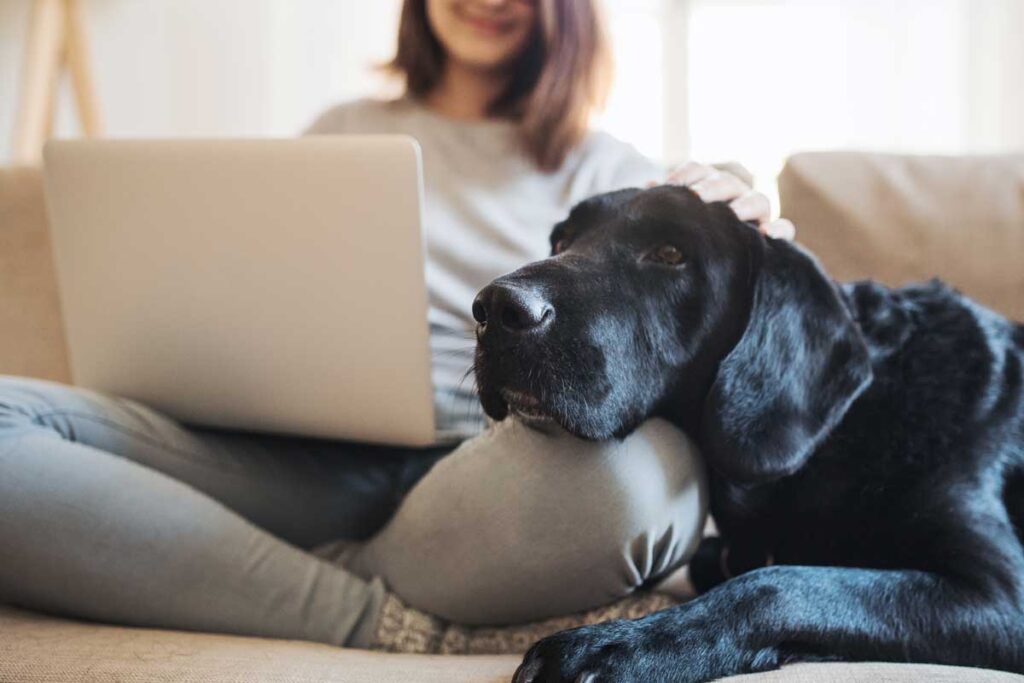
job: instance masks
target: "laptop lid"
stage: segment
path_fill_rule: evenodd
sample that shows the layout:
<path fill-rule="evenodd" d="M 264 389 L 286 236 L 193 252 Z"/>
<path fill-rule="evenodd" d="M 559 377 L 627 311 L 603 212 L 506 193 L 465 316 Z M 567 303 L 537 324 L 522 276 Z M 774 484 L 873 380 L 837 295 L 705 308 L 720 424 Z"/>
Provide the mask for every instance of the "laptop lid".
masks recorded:
<path fill-rule="evenodd" d="M 77 385 L 139 401 L 182 421 L 207 426 L 414 446 L 435 441 L 421 219 L 422 193 L 421 161 L 417 142 L 405 136 L 333 136 L 283 140 L 51 141 L 44 150 L 46 193 L 73 380 Z"/>

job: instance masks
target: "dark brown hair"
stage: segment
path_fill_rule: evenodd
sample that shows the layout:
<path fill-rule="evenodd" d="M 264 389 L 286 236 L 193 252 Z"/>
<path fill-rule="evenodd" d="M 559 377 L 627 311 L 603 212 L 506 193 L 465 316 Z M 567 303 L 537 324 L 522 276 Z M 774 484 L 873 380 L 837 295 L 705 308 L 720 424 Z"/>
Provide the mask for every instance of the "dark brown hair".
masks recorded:
<path fill-rule="evenodd" d="M 510 118 L 518 122 L 521 142 L 527 153 L 541 169 L 551 171 L 560 167 L 569 151 L 584 138 L 591 112 L 603 104 L 610 81 L 611 61 L 601 20 L 592 0 L 538 0 L 537 25 L 512 70 L 507 88 L 490 106 L 490 115 Z M 404 0 L 399 27 L 397 53 L 387 68 L 404 77 L 408 94 L 421 99 L 434 88 L 442 76 L 445 56 L 444 50 L 429 25 L 425 0 Z"/>

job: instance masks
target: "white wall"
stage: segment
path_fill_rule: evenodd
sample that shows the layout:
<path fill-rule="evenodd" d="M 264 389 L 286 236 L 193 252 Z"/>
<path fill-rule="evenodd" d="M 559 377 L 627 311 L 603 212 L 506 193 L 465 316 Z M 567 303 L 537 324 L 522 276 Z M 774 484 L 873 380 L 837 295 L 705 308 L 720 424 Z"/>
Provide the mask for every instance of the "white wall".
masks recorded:
<path fill-rule="evenodd" d="M 332 102 L 382 90 L 386 84 L 371 66 L 389 57 L 393 50 L 400 0 L 85 0 L 94 73 L 106 132 L 113 136 L 293 135 Z M 30 0 L 0 0 L 0 160 L 7 160 Z M 58 105 L 57 134 L 74 134 L 71 102 L 65 88 Z"/>

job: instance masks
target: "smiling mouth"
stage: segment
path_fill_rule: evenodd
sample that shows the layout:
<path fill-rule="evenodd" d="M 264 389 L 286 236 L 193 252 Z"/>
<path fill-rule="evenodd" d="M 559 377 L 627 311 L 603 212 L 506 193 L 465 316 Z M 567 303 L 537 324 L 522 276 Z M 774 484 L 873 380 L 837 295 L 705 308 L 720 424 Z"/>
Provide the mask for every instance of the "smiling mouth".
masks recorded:
<path fill-rule="evenodd" d="M 459 17 L 462 21 L 483 33 L 491 35 L 500 35 L 510 30 L 513 26 L 512 22 L 480 17 L 462 13 Z"/>
<path fill-rule="evenodd" d="M 506 403 L 509 412 L 514 414 L 523 421 L 530 423 L 553 422 L 554 418 L 543 411 L 537 398 L 531 395 L 521 392 L 504 389 L 500 393 L 502 398 Z"/>

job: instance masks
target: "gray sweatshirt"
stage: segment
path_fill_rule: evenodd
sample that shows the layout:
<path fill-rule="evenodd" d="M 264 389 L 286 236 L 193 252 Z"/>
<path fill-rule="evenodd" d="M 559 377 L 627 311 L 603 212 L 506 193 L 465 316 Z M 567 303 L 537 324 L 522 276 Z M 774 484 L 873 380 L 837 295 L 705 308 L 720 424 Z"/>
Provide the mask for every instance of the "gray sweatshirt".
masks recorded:
<path fill-rule="evenodd" d="M 392 101 L 361 100 L 337 106 L 320 115 L 306 134 L 407 134 L 417 139 L 422 149 L 425 191 L 424 224 L 427 258 L 426 273 L 436 421 L 439 441 L 453 441 L 477 434 L 484 424 L 470 372 L 475 344 L 471 305 L 476 293 L 493 279 L 548 255 L 550 230 L 575 203 L 591 195 L 624 187 L 635 187 L 664 177 L 664 168 L 638 153 L 633 147 L 601 132 L 591 131 L 556 172 L 540 172 L 518 145 L 515 124 L 504 120 L 462 121 L 442 116 L 409 98 Z"/>

